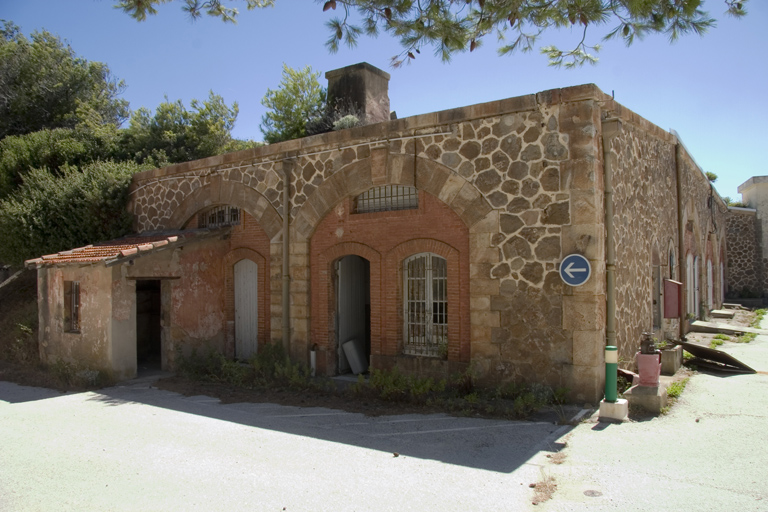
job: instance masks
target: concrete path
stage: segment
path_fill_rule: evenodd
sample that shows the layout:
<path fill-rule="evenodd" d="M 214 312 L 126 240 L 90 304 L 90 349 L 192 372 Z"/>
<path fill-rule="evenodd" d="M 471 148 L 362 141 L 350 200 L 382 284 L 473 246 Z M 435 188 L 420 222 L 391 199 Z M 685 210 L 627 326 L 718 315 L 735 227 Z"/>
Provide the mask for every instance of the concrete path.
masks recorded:
<path fill-rule="evenodd" d="M 254 511 L 473 510 L 512 510 L 529 501 L 533 491 L 527 486 L 539 477 L 540 468 L 528 461 L 543 451 L 557 448 L 556 440 L 570 428 L 546 422 L 512 422 L 430 415 L 370 417 L 333 410 L 244 403 L 224 405 L 206 396 L 189 397 L 149 388 L 145 382 L 88 393 L 60 395 L 54 392 L 0 382 L 0 509 L 4 511 Z"/>
<path fill-rule="evenodd" d="M 641 422 L 618 424 L 584 423 L 557 441 L 568 444 L 563 451 L 564 461 L 561 465 L 551 464 L 542 454 L 530 462 L 542 464 L 546 473 L 554 478 L 558 486 L 554 499 L 536 508 L 546 511 L 614 510 L 631 511 L 768 511 L 768 340 L 768 336 L 759 336 L 749 344 L 727 343 L 719 348 L 756 369 L 760 373 L 751 375 L 733 375 L 700 373 L 693 376 L 679 401 L 667 415 Z M 761 328 L 768 328 L 768 320 L 764 320 Z"/>
<path fill-rule="evenodd" d="M 682 398 L 667 416 L 618 425 L 587 421 L 574 428 L 543 422 L 512 422 L 429 415 L 414 415 L 372 418 L 333 410 L 244 403 L 224 405 L 206 396 L 186 397 L 148 387 L 147 381 L 90 393 L 60 395 L 56 392 L 0 382 L 0 511 L 298 511 L 321 510 L 345 511 L 626 510 L 649 511 L 768 511 L 768 410 L 768 337 L 760 336 L 748 345 L 726 344 L 721 348 L 763 373 L 751 375 L 718 376 L 704 373 L 693 376 Z M 552 476 L 558 488 L 550 501 L 533 506 L 534 492 L 528 485 Z"/>

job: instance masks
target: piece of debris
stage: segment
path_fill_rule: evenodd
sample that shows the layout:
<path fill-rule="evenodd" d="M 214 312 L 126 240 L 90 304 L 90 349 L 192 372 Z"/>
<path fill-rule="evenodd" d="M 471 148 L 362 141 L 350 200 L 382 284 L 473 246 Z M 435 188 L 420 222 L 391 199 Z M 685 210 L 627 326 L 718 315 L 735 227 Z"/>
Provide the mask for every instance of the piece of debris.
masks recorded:
<path fill-rule="evenodd" d="M 732 373 L 745 373 L 754 374 L 756 371 L 728 354 L 715 349 L 708 348 L 696 344 L 684 342 L 679 344 L 696 358 L 688 361 L 702 367 Z"/>
<path fill-rule="evenodd" d="M 397 452 L 393 452 L 393 457 L 399 457 L 400 454 Z"/>

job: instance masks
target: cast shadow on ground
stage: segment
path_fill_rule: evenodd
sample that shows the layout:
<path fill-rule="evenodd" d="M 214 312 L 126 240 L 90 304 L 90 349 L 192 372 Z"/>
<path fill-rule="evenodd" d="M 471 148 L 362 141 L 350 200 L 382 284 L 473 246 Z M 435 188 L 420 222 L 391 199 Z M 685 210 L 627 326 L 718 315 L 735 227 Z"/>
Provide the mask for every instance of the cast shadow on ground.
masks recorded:
<path fill-rule="evenodd" d="M 172 392 L 151 388 L 147 385 L 131 386 L 129 381 L 126 385 L 103 389 L 91 399 L 112 407 L 119 407 L 140 404 L 236 423 L 257 429 L 264 429 L 331 442 L 338 443 L 410 457 L 432 460 L 465 467 L 503 473 L 510 473 L 525 464 L 540 451 L 558 452 L 563 446 L 556 441 L 572 429 L 570 425 L 563 426 L 548 422 L 512 421 L 454 417 L 442 414 L 414 414 L 372 417 L 328 408 L 287 406 L 267 403 L 254 403 L 246 402 L 223 404 L 218 399 L 200 395 L 188 397 Z"/>

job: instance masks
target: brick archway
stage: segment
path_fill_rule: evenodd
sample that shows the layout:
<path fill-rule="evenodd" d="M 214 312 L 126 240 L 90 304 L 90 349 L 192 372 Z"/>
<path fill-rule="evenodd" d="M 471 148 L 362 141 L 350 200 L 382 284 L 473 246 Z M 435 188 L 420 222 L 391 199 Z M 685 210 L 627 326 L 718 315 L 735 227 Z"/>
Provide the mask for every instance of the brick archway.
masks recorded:
<path fill-rule="evenodd" d="M 318 367 L 327 374 L 333 374 L 335 370 L 336 355 L 334 346 L 336 302 L 333 264 L 340 258 L 353 254 L 369 261 L 371 287 L 370 288 L 370 314 L 371 351 L 375 354 L 381 353 L 380 339 L 382 311 L 381 281 L 382 257 L 380 253 L 367 245 L 356 242 L 343 242 L 332 246 L 322 252 L 311 262 L 311 274 L 317 276 L 316 285 L 312 287 L 312 343 L 319 347 Z"/>
<path fill-rule="evenodd" d="M 227 327 L 226 338 L 227 342 L 226 349 L 226 355 L 232 358 L 235 354 L 235 298 L 234 265 L 244 259 L 249 259 L 258 265 L 258 273 L 257 277 L 258 287 L 258 332 L 259 348 L 270 340 L 270 289 L 267 278 L 268 274 L 267 260 L 261 253 L 249 248 L 241 247 L 232 250 L 226 254 L 222 261 L 224 280 L 225 304 L 225 318 Z"/>
<path fill-rule="evenodd" d="M 167 228 L 174 229 L 180 229 L 198 212 L 206 208 L 217 205 L 229 205 L 239 207 L 253 217 L 272 240 L 280 236 L 282 227 L 282 220 L 277 211 L 265 197 L 254 189 L 237 182 L 220 179 L 216 179 L 210 184 L 196 189 L 184 198 L 180 204 L 172 213 L 167 222 Z"/>

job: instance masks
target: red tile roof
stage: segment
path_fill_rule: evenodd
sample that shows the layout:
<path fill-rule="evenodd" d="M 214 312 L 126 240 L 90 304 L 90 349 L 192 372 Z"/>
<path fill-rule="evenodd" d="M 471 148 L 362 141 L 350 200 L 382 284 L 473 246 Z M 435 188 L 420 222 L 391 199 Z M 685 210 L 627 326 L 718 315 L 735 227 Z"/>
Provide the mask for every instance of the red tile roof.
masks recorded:
<path fill-rule="evenodd" d="M 122 238 L 48 255 L 26 261 L 25 265 L 29 268 L 38 268 L 44 266 L 53 266 L 73 264 L 81 265 L 105 262 L 108 266 L 126 260 L 142 256 L 171 247 L 177 247 L 193 241 L 202 240 L 226 233 L 230 228 L 215 228 L 211 229 L 180 230 L 143 234 L 129 235 Z"/>

